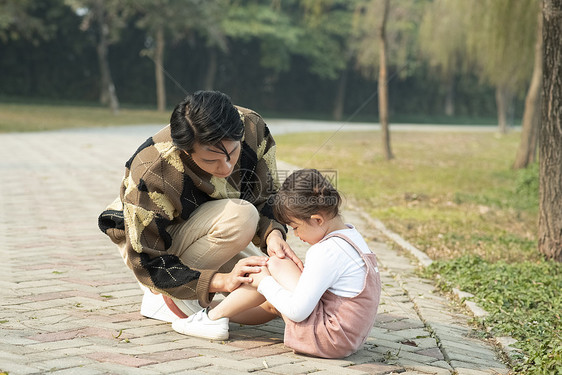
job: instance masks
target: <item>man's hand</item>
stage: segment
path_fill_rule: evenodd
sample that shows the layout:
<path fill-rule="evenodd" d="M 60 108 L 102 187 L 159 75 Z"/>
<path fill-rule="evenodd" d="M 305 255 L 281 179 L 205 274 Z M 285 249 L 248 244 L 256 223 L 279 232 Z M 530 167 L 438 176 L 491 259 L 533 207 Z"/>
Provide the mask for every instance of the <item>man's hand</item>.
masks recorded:
<path fill-rule="evenodd" d="M 292 260 L 298 266 L 301 271 L 303 270 L 303 265 L 302 261 L 298 258 L 289 245 L 283 238 L 283 236 L 279 230 L 273 230 L 268 236 L 266 240 L 267 246 L 267 251 L 270 256 L 276 256 L 280 258 L 284 258 L 287 257 Z"/>
<path fill-rule="evenodd" d="M 217 292 L 231 292 L 238 288 L 242 284 L 250 284 L 253 280 L 250 274 L 258 273 L 261 271 L 261 267 L 266 265 L 268 257 L 252 256 L 250 257 L 239 260 L 230 273 L 216 273 L 211 280 L 209 290 L 210 293 Z"/>
<path fill-rule="evenodd" d="M 252 278 L 253 280 L 250 285 L 255 288 L 257 289 L 261 281 L 266 277 L 271 275 L 267 266 L 263 266 L 265 267 L 261 267 L 261 271 L 260 272 L 255 274 Z"/>

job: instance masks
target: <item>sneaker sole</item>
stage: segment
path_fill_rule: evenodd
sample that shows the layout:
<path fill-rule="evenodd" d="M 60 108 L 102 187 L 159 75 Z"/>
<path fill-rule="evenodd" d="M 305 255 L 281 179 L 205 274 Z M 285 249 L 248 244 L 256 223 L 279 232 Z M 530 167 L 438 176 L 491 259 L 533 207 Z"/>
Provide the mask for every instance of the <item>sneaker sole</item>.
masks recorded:
<path fill-rule="evenodd" d="M 177 321 L 172 323 L 172 328 L 178 333 L 190 336 L 195 337 L 211 340 L 217 340 L 221 341 L 224 340 L 228 340 L 229 336 L 229 332 L 228 331 L 224 333 L 216 335 L 211 335 L 207 334 L 204 332 L 187 332 L 183 331 L 180 327 L 181 324 L 179 320 Z"/>

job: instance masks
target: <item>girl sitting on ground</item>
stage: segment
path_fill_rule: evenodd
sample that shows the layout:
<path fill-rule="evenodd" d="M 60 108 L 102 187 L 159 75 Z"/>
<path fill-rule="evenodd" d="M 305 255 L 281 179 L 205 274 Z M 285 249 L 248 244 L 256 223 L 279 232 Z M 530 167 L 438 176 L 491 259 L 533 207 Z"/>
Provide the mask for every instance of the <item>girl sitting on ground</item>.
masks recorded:
<path fill-rule="evenodd" d="M 284 343 L 296 352 L 326 358 L 342 358 L 354 353 L 365 341 L 374 323 L 380 298 L 381 286 L 376 257 L 369 249 L 363 238 L 353 226 L 345 223 L 339 213 L 341 198 L 338 192 L 320 172 L 314 169 L 303 169 L 295 172 L 285 180 L 275 199 L 274 210 L 277 219 L 293 228 L 295 235 L 312 246 L 307 251 L 305 264 L 302 272 L 291 259 L 272 257 L 259 273 L 252 274 L 252 285 L 244 284 L 230 294 L 212 308 L 207 308 L 187 318 L 175 321 L 172 326 L 179 333 L 211 339 L 224 340 L 228 338 L 228 321 L 249 324 L 260 324 L 280 315 L 285 321 Z"/>

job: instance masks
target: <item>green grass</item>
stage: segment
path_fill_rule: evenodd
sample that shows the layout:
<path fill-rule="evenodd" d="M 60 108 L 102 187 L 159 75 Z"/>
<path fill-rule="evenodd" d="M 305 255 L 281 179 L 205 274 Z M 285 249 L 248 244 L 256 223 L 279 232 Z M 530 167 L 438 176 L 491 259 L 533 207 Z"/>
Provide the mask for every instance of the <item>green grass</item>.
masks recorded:
<path fill-rule="evenodd" d="M 501 138 L 489 133 L 467 133 L 445 134 L 441 133 L 395 132 L 391 135 L 395 159 L 387 162 L 382 156 L 380 134 L 376 132 L 341 132 L 329 139 L 333 135 L 325 133 L 277 136 L 279 157 L 293 164 L 321 169 L 337 169 L 337 186 L 351 202 L 364 207 L 374 217 L 381 218 L 389 228 L 401 234 L 435 259 L 450 259 L 466 254 L 475 254 L 489 260 L 540 259 L 534 247 L 537 215 L 537 183 L 529 185 L 529 181 L 538 180 L 536 167 L 529 173 L 510 169 L 520 134 L 509 134 Z M 505 252 L 505 244 L 524 243 Z"/>
<path fill-rule="evenodd" d="M 154 110 L 122 108 L 116 116 L 107 108 L 86 105 L 80 106 L 69 105 L 65 106 L 45 104 L 0 103 L 0 132 L 20 132 L 52 130 L 66 128 L 73 128 L 96 127 L 139 124 L 168 124 L 171 112 L 159 112 Z"/>
<path fill-rule="evenodd" d="M 492 263 L 475 256 L 465 256 L 449 262 L 435 262 L 426 270 L 425 275 L 431 277 L 440 274 L 446 276 L 446 281 L 439 282 L 444 291 L 460 285 L 464 291 L 472 293 L 476 296 L 476 300 L 486 311 L 491 312 L 490 316 L 480 322 L 485 327 L 490 327 L 492 336 L 510 336 L 518 340 L 515 346 L 523 350 L 524 355 L 514 360 L 515 370 L 526 374 L 562 374 L 562 324 L 560 315 L 562 311 L 562 265 L 551 261 L 523 262 L 509 264 L 503 261 Z"/>
<path fill-rule="evenodd" d="M 560 315 L 562 310 L 562 264 L 544 261 L 537 248 L 538 188 L 538 169 L 537 164 L 521 172 L 511 169 L 520 137 L 519 132 L 503 136 L 487 133 L 436 133 L 392 132 L 392 146 L 396 158 L 388 162 L 382 157 L 380 132 L 341 132 L 336 134 L 295 134 L 276 137 L 278 157 L 298 166 L 337 170 L 337 187 L 354 207 L 362 207 L 371 215 L 380 219 L 391 229 L 401 235 L 436 261 L 425 275 L 439 280 L 444 289 L 455 287 L 475 294 L 477 301 L 490 313 L 490 317 L 480 322 L 486 330 L 497 335 L 510 335 L 516 339 L 524 355 L 513 360 L 514 371 L 529 374 L 562 373 L 562 348 Z"/>

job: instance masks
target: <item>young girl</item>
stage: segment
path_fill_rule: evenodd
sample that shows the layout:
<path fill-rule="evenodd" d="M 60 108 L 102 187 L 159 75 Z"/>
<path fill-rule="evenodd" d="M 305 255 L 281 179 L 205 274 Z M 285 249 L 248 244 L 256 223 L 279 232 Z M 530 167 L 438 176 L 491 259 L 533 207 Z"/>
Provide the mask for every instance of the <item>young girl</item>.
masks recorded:
<path fill-rule="evenodd" d="M 306 255 L 306 261 L 302 272 L 292 260 L 271 257 L 259 273 L 252 274 L 253 283 L 241 286 L 212 308 L 207 308 L 185 319 L 175 321 L 172 326 L 179 333 L 212 339 L 228 339 L 228 320 L 248 324 L 260 324 L 280 315 L 285 321 L 284 343 L 296 352 L 326 358 L 342 358 L 355 352 L 365 341 L 374 323 L 380 298 L 381 284 L 375 255 L 371 252 L 362 237 L 353 226 L 344 223 L 339 213 L 341 197 L 331 184 L 315 169 L 298 170 L 288 177 L 277 194 L 274 206 L 275 217 L 281 222 L 290 225 L 300 239 L 312 245 Z"/>

